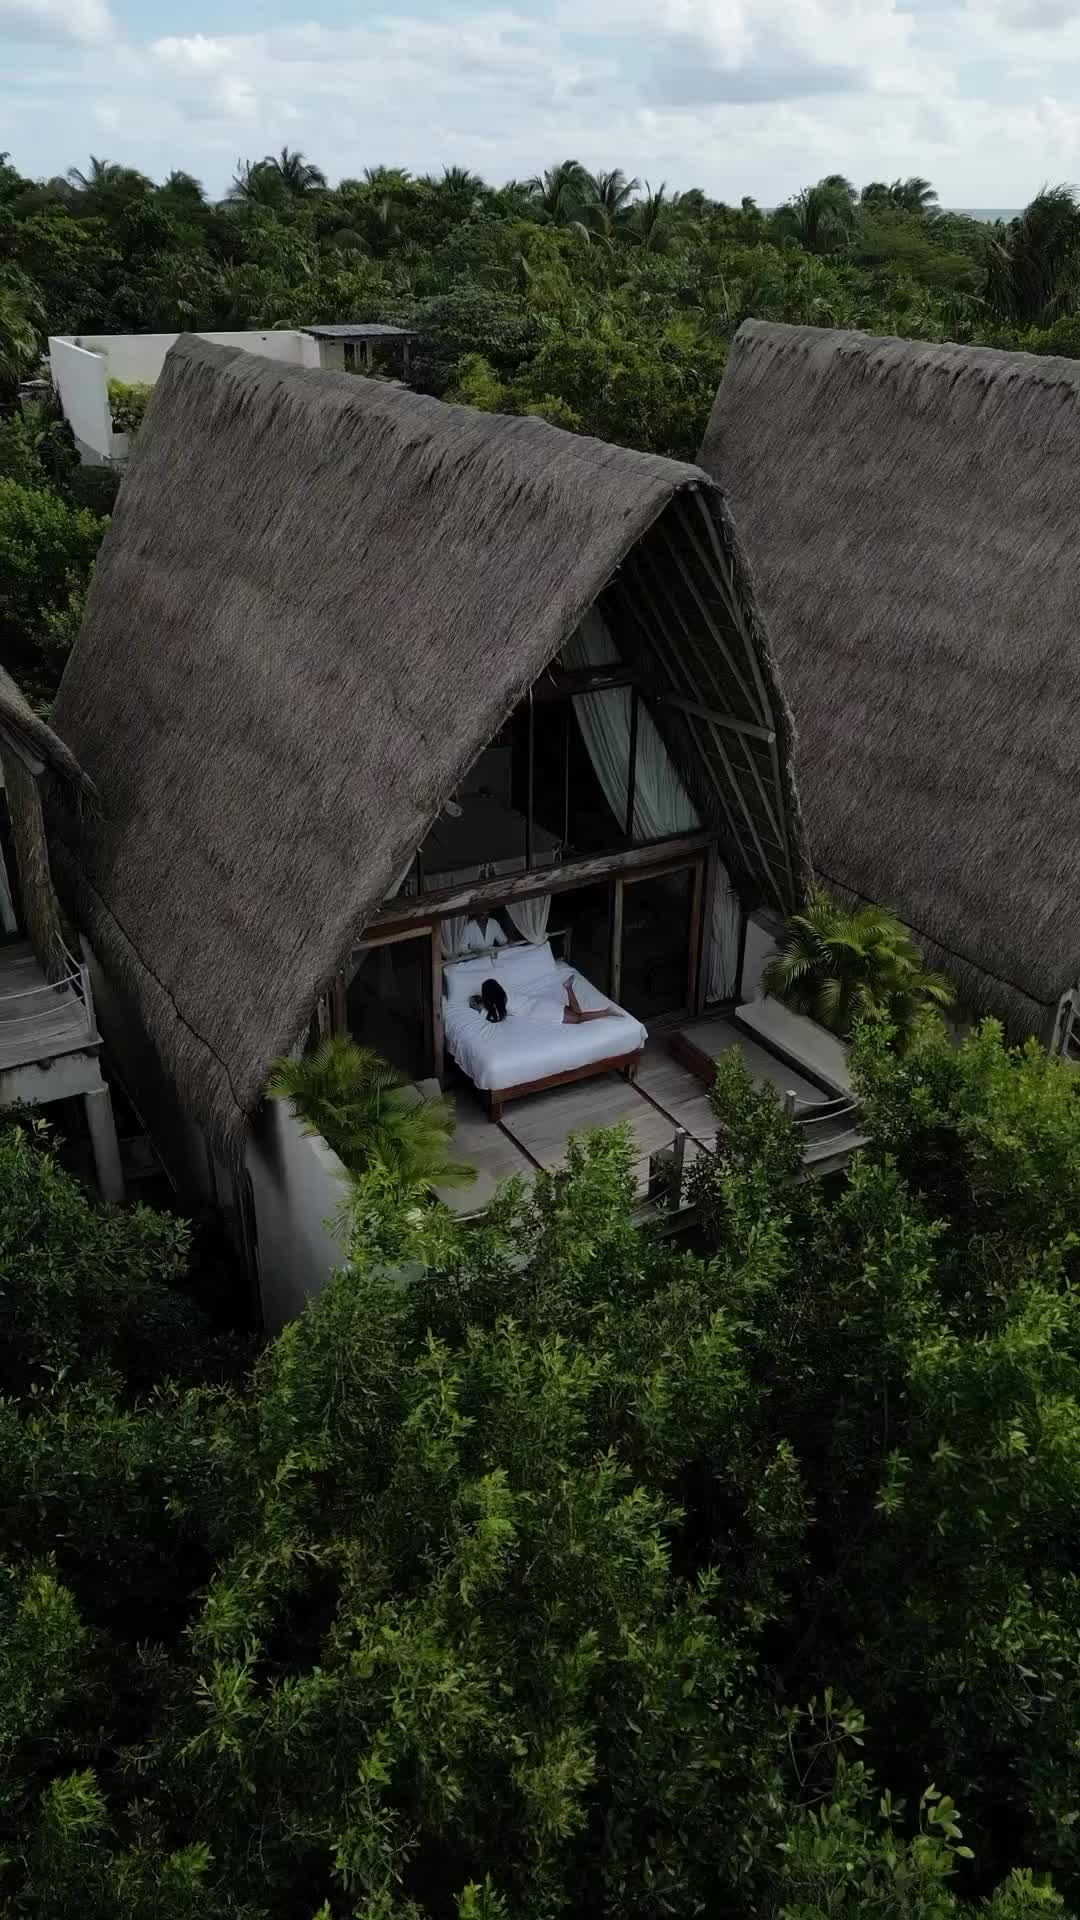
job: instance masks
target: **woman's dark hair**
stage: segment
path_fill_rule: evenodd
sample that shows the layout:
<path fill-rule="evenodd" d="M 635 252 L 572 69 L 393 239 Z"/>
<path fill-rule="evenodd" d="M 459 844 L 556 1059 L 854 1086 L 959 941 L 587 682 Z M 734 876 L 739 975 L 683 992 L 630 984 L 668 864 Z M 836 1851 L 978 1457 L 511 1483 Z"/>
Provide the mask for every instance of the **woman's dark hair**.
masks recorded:
<path fill-rule="evenodd" d="M 489 1023 L 499 1023 L 507 1017 L 507 995 L 500 983 L 492 977 L 483 982 L 479 995 L 470 996 L 470 1006 L 485 1013 Z"/>

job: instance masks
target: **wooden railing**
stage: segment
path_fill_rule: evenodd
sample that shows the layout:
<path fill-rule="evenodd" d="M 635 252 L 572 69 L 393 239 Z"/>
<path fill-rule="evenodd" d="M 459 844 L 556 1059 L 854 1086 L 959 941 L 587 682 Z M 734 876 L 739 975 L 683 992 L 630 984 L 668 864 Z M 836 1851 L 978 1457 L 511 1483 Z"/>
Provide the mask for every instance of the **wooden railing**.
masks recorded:
<path fill-rule="evenodd" d="M 843 1095 L 819 1101 L 802 1100 L 793 1090 L 784 1094 L 783 1107 L 801 1137 L 804 1165 L 811 1168 L 817 1163 L 849 1155 L 862 1143 L 859 1102 L 853 1096 Z M 676 1129 L 670 1145 L 650 1155 L 646 1203 L 651 1206 L 666 1204 L 672 1213 L 683 1207 L 687 1144 L 695 1138 L 687 1129 Z M 719 1151 L 723 1143 L 719 1132 L 709 1144 L 710 1151 Z"/>
<path fill-rule="evenodd" d="M 50 1022 L 56 1032 L 58 1007 L 69 994 L 82 1007 L 87 1038 L 98 1038 L 88 969 L 61 942 L 61 954 L 68 970 L 57 978 L 31 987 L 0 991 L 0 1061 L 3 1054 L 5 1041 L 21 1049 L 40 1033 L 44 1044 L 47 1037 L 42 1029 Z M 71 1025 L 70 1034 L 81 1036 L 83 1021 Z M 25 1011 L 15 1006 L 15 1002 L 26 1003 Z"/>

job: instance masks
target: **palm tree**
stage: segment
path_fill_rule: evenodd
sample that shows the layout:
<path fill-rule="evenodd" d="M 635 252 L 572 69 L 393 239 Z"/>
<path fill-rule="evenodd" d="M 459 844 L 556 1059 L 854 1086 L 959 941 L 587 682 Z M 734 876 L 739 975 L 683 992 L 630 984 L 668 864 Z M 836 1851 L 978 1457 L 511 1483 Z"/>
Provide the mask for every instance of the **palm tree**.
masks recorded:
<path fill-rule="evenodd" d="M 365 185 L 388 191 L 398 190 L 411 184 L 412 177 L 410 170 L 380 165 L 365 168 L 363 177 Z"/>
<path fill-rule="evenodd" d="M 206 204 L 205 190 L 201 181 L 189 173 L 181 169 L 173 169 L 159 189 L 159 193 L 185 206 L 202 207 Z"/>
<path fill-rule="evenodd" d="M 920 951 L 895 915 L 875 906 L 848 908 L 818 892 L 804 911 L 788 918 L 783 946 L 764 969 L 762 980 L 765 991 L 847 1040 L 861 1017 L 882 1012 L 895 1028 L 898 1043 L 903 1046 L 923 1014 L 949 1005 L 953 996 L 944 978 L 925 969 Z"/>
<path fill-rule="evenodd" d="M 280 173 L 272 161 L 265 159 L 256 161 L 239 160 L 227 197 L 229 201 L 258 206 L 281 208 L 285 199 L 285 187 Z"/>
<path fill-rule="evenodd" d="M 681 200 L 678 194 L 668 197 L 664 181 L 654 192 L 646 180 L 644 196 L 634 204 L 627 225 L 627 235 L 646 251 L 665 252 L 670 246 L 678 228 L 681 209 Z"/>
<path fill-rule="evenodd" d="M 530 180 L 527 185 L 536 211 L 542 219 L 554 224 L 578 227 L 585 231 L 582 215 L 590 200 L 590 180 L 582 164 L 574 159 L 567 159 Z"/>
<path fill-rule="evenodd" d="M 890 185 L 883 182 L 872 182 L 863 187 L 859 199 L 862 206 L 877 211 L 898 211 L 922 216 L 933 210 L 938 199 L 937 193 L 928 180 L 921 176 L 911 176 L 904 180 L 896 179 Z"/>
<path fill-rule="evenodd" d="M 320 168 L 306 160 L 302 152 L 283 146 L 278 155 L 266 155 L 262 164 L 277 171 L 287 194 L 293 198 L 304 198 L 327 187 L 326 177 Z"/>
<path fill-rule="evenodd" d="M 1019 218 L 1010 222 L 1001 237 L 992 238 L 988 247 L 985 296 L 988 304 L 1004 319 L 1023 327 L 1050 325 L 1072 301 L 1080 284 L 1080 202 L 1075 188 L 1064 184 L 1042 189 Z"/>
<path fill-rule="evenodd" d="M 475 1178 L 475 1169 L 447 1159 L 455 1122 L 453 1103 L 445 1097 L 425 1098 L 409 1085 L 407 1077 L 374 1052 L 338 1034 L 324 1039 L 315 1050 L 299 1059 L 285 1059 L 275 1062 L 269 1087 L 271 1097 L 288 1100 L 307 1134 L 321 1134 L 352 1176 L 377 1163 L 389 1171 L 407 1192 L 422 1193 L 434 1187 L 469 1185 Z"/>
<path fill-rule="evenodd" d="M 465 168 L 454 166 L 445 166 L 441 180 L 435 184 L 440 190 L 449 195 L 473 199 L 485 191 L 485 183 L 481 177 Z"/>
<path fill-rule="evenodd" d="M 115 184 L 125 171 L 119 164 L 91 155 L 88 173 L 73 167 L 68 170 L 67 178 L 71 185 L 81 192 L 96 192 Z"/>
<path fill-rule="evenodd" d="M 848 244 L 856 226 L 857 214 L 848 184 L 841 176 L 832 176 L 806 189 L 778 209 L 773 218 L 774 231 L 781 240 L 788 240 L 809 253 L 828 254 L 843 250 Z"/>
<path fill-rule="evenodd" d="M 589 198 L 586 210 L 587 220 L 609 237 L 626 224 L 630 214 L 633 195 L 639 191 L 640 183 L 637 177 L 628 178 L 620 168 L 587 176 L 587 187 Z"/>
<path fill-rule="evenodd" d="M 894 182 L 893 192 L 897 197 L 898 204 L 907 212 L 918 214 L 926 214 L 933 209 L 938 200 L 938 194 L 929 181 L 921 176 L 910 176 L 906 180 Z"/>

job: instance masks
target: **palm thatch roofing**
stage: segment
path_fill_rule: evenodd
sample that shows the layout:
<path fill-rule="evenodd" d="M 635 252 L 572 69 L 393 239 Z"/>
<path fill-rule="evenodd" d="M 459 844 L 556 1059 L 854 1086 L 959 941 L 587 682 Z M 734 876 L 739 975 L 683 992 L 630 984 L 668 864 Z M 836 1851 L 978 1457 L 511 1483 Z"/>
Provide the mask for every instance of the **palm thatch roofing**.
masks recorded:
<path fill-rule="evenodd" d="M 1080 363 L 1067 360 L 752 321 L 739 329 L 703 444 L 701 463 L 724 489 L 743 541 L 798 732 L 799 785 L 815 870 L 831 889 L 894 908 L 917 936 L 931 963 L 951 973 L 966 1004 L 1002 1016 L 1012 1031 L 1050 1036 L 1057 1002 L 1080 974 L 1080 666 L 1076 638 L 1080 561 L 1076 516 L 1080 458 Z"/>
<path fill-rule="evenodd" d="M 697 469 L 569 435 L 537 420 L 484 415 L 343 374 L 301 370 L 185 336 L 167 356 L 99 558 L 81 635 L 64 676 L 55 717 L 103 794 L 105 821 L 90 832 L 60 812 L 54 820 L 54 863 L 78 921 L 130 1003 L 176 1091 L 227 1160 L 237 1163 L 272 1060 L 297 1042 L 313 1007 L 467 770 L 600 595 L 619 589 L 628 605 L 608 611 L 621 648 L 651 648 L 658 683 L 672 699 L 662 724 L 735 869 L 755 896 L 797 900 L 808 876 L 790 765 L 790 725 L 749 596 L 744 565 L 719 491 Z"/>

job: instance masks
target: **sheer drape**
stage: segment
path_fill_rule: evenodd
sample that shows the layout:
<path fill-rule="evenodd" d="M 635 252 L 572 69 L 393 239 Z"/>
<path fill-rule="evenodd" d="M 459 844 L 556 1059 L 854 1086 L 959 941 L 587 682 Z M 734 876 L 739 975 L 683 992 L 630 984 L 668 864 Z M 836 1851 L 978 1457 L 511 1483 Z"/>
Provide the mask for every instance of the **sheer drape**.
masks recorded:
<path fill-rule="evenodd" d="M 646 704 L 639 699 L 633 824 L 633 841 L 648 841 L 699 829 L 701 816 L 687 793 Z M 628 687 L 575 696 L 571 705 L 604 797 L 621 827 L 625 825 L 628 793 L 632 694 Z M 706 998 L 711 1001 L 736 996 L 741 906 L 726 870 L 721 863 L 704 957 Z M 564 650 L 564 660 L 569 669 L 618 665 L 620 655 L 603 618 L 594 608 L 588 612 Z"/>
<path fill-rule="evenodd" d="M 465 916 L 445 918 L 441 921 L 442 951 L 444 960 L 451 960 L 469 952 L 468 932 L 471 917 Z"/>
<path fill-rule="evenodd" d="M 505 910 L 515 927 L 527 941 L 533 944 L 540 944 L 546 939 L 551 905 L 551 895 L 540 895 L 507 904 Z"/>

